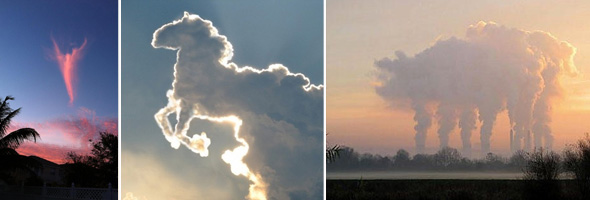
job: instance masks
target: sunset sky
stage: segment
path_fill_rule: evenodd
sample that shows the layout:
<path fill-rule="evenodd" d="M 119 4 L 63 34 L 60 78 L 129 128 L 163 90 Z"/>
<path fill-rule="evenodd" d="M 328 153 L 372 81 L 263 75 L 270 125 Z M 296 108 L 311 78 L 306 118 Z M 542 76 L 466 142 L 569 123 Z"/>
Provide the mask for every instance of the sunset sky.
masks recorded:
<path fill-rule="evenodd" d="M 559 40 L 566 41 L 577 49 L 574 62 L 580 74 L 575 77 L 565 77 L 561 80 L 564 90 L 563 99 L 553 107 L 553 122 L 550 123 L 554 138 L 554 150 L 561 150 L 566 144 L 574 142 L 590 130 L 590 124 L 586 123 L 590 116 L 590 75 L 587 74 L 590 69 L 590 22 L 589 3 L 585 1 L 553 1 L 549 0 L 537 1 L 476 1 L 460 0 L 440 2 L 436 1 L 372 1 L 328 0 L 326 12 L 326 39 L 327 75 L 326 126 L 328 143 L 349 146 L 360 152 L 377 153 L 384 155 L 393 155 L 400 147 L 415 153 L 414 136 L 414 112 L 411 108 L 392 107 L 375 92 L 375 61 L 385 58 L 396 59 L 394 51 L 403 51 L 409 58 L 435 45 L 437 41 L 444 40 L 454 37 L 461 39 L 466 37 L 466 30 L 480 21 L 493 22 L 506 27 L 531 31 L 539 30 L 549 33 Z M 491 136 L 491 151 L 505 155 L 510 154 L 509 139 L 509 124 L 508 115 L 506 111 L 499 114 Z M 439 147 L 436 119 L 428 132 L 426 143 L 426 153 L 434 153 Z M 461 145 L 459 129 L 455 128 L 450 135 L 449 146 L 460 149 Z M 480 149 L 479 130 L 481 123 L 477 122 L 477 128 L 471 137 L 474 153 Z"/>
<path fill-rule="evenodd" d="M 23 155 L 35 155 L 62 164 L 67 152 L 89 153 L 90 148 L 88 139 L 95 139 L 99 131 L 107 131 L 117 134 L 118 92 L 117 1 L 104 1 L 100 2 L 65 0 L 63 1 L 46 1 L 6 2 L 0 9 L 0 26 L 4 28 L 0 33 L 0 68 L 4 74 L 0 86 L 0 97 L 12 95 L 16 99 L 10 102 L 12 109 L 22 107 L 20 114 L 13 118 L 11 129 L 30 127 L 36 129 L 42 138 L 36 143 L 28 142 L 16 150 Z M 65 67 L 62 74 L 59 62 Z M 68 92 L 67 83 L 72 87 Z M 68 78 L 63 77 L 67 70 Z"/>

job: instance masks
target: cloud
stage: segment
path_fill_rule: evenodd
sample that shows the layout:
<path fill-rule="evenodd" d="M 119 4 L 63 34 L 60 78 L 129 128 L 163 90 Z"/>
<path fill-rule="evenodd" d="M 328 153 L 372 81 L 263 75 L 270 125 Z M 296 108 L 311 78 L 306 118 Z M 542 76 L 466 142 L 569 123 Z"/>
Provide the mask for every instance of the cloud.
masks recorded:
<path fill-rule="evenodd" d="M 35 155 L 55 162 L 62 163 L 66 161 L 63 158 L 67 152 L 72 151 L 84 154 L 89 153 L 92 147 L 91 142 L 99 139 L 99 132 L 106 132 L 118 134 L 118 122 L 117 118 L 102 117 L 98 117 L 94 111 L 83 107 L 81 107 L 76 115 L 57 118 L 43 122 L 19 122 L 17 121 L 12 123 L 9 131 L 11 131 L 26 127 L 35 129 L 40 134 L 41 138 L 35 143 L 28 142 L 20 146 L 17 150 L 20 153 L 26 155 Z"/>
<path fill-rule="evenodd" d="M 36 143 L 28 142 L 19 146 L 17 150 L 19 154 L 23 155 L 30 156 L 30 155 L 40 157 L 58 164 L 62 164 L 67 162 L 66 156 L 68 152 L 79 152 L 80 149 L 72 147 L 53 144 L 42 143 L 40 142 Z"/>
<path fill-rule="evenodd" d="M 124 174 L 121 194 L 125 194 L 124 198 L 131 199 L 174 199 L 178 200 L 201 199 L 231 199 L 231 193 L 220 189 L 209 186 L 202 186 L 198 187 L 173 173 L 170 173 L 168 168 L 162 165 L 159 161 L 148 154 L 138 153 L 134 153 L 124 150 L 120 153 L 123 159 L 122 163 L 121 173 Z"/>
<path fill-rule="evenodd" d="M 75 88 L 77 80 L 77 74 L 76 74 L 78 62 L 82 59 L 83 53 L 87 44 L 87 39 L 85 38 L 83 43 L 80 47 L 76 48 L 72 48 L 72 53 L 62 53 L 57 43 L 53 37 L 51 39 L 53 43 L 53 51 L 51 57 L 57 61 L 65 83 L 68 94 L 70 99 L 68 104 L 72 105 L 75 97 L 76 90 Z"/>
<path fill-rule="evenodd" d="M 232 133 L 215 133 L 219 134 L 233 134 L 238 146 L 233 149 L 225 151 L 221 157 L 230 167 L 233 174 L 246 177 L 250 182 L 248 199 L 265 199 L 270 198 L 285 199 L 294 198 L 298 199 L 321 198 L 323 185 L 323 86 L 312 85 L 306 75 L 290 72 L 288 68 L 280 64 L 274 64 L 262 70 L 251 67 L 240 67 L 230 61 L 233 55 L 232 46 L 224 35 L 220 35 L 210 21 L 204 20 L 198 16 L 186 13 L 182 18 L 163 26 L 154 32 L 152 46 L 156 48 L 163 48 L 177 51 L 177 61 L 174 67 L 174 75 L 173 88 L 167 92 L 168 104 L 157 113 L 155 117 L 166 138 L 176 150 L 181 144 L 203 157 L 209 156 L 207 151 L 210 133 L 190 136 L 187 135 L 191 120 L 195 118 L 213 123 L 227 124 L 234 128 Z M 171 113 L 176 113 L 177 123 L 173 129 L 168 119 Z"/>
<path fill-rule="evenodd" d="M 560 80 L 563 75 L 577 75 L 577 70 L 573 61 L 576 50 L 571 44 L 559 40 L 547 32 L 539 31 L 528 31 L 501 26 L 491 22 L 480 22 L 469 27 L 466 32 L 466 38 L 462 39 L 453 37 L 445 40 L 438 40 L 434 45 L 412 57 L 408 57 L 401 51 L 395 52 L 396 59 L 384 58 L 375 62 L 377 83 L 375 87 L 377 94 L 393 105 L 411 107 L 415 112 L 416 145 L 418 152 L 423 152 L 427 129 L 431 126 L 431 119 L 438 120 L 439 127 L 438 132 L 441 147 L 448 145 L 449 134 L 458 124 L 461 131 L 464 153 L 470 153 L 471 149 L 470 139 L 471 133 L 476 127 L 476 117 L 483 123 L 480 132 L 482 152 L 489 152 L 492 131 L 497 115 L 503 110 L 508 110 L 511 127 L 514 132 L 512 149 L 523 149 L 532 149 L 530 132 L 534 133 L 534 147 L 541 147 L 544 141 L 545 147 L 552 148 L 552 134 L 550 129 L 552 101 L 563 93 Z"/>

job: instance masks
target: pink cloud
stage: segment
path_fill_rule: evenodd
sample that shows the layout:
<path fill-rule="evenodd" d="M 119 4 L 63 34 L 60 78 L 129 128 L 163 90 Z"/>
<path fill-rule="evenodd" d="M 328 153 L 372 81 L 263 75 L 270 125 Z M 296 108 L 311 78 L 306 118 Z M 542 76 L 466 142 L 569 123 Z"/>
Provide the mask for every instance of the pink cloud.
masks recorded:
<path fill-rule="evenodd" d="M 25 143 L 20 146 L 17 150 L 19 154 L 28 156 L 32 155 L 43 158 L 58 164 L 62 164 L 67 162 L 66 156 L 68 152 L 73 152 L 82 153 L 84 152 L 79 152 L 80 150 L 76 148 L 51 144 L 41 143 L 36 143 L 28 142 L 30 143 Z"/>
<path fill-rule="evenodd" d="M 81 107 L 77 115 L 62 117 L 42 122 L 13 122 L 9 132 L 17 129 L 26 127 L 33 128 L 40 134 L 41 138 L 37 143 L 27 142 L 17 149 L 18 152 L 25 155 L 35 155 L 52 161 L 56 160 L 61 162 L 67 152 L 72 151 L 82 154 L 88 154 L 92 147 L 91 142 L 99 139 L 99 132 L 108 132 L 114 134 L 118 134 L 118 118 L 98 117 L 93 110 Z"/>
<path fill-rule="evenodd" d="M 54 51 L 52 56 L 58 63 L 63 76 L 67 91 L 70 99 L 69 102 L 70 105 L 73 105 L 75 94 L 75 84 L 77 80 L 76 70 L 77 64 L 82 57 L 84 48 L 85 48 L 87 43 L 87 39 L 85 37 L 83 44 L 77 48 L 73 48 L 71 53 L 62 53 L 54 38 L 51 38 L 54 47 L 53 50 Z"/>

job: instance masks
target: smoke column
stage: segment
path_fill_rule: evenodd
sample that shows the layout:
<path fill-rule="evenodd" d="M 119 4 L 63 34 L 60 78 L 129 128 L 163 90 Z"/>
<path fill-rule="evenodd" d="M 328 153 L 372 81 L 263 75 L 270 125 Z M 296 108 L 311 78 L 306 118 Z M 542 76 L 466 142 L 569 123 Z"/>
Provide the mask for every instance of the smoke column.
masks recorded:
<path fill-rule="evenodd" d="M 416 131 L 415 139 L 416 143 L 417 152 L 419 153 L 423 153 L 425 148 L 425 143 L 426 139 L 427 131 L 430 127 L 432 123 L 431 119 L 433 114 L 427 109 L 425 104 L 418 103 L 414 102 L 413 107 L 414 108 L 415 112 L 414 120 L 417 122 L 414 128 Z"/>
<path fill-rule="evenodd" d="M 439 106 L 436 114 L 438 118 L 438 123 L 440 126 L 439 130 L 438 128 L 438 132 L 440 143 L 440 148 L 443 148 L 448 146 L 450 132 L 454 129 L 457 124 L 458 117 L 457 114 L 456 110 L 454 106 L 450 105 L 445 103 L 441 103 Z"/>
<path fill-rule="evenodd" d="M 480 22 L 467 28 L 465 39 L 451 38 L 439 42 L 412 57 L 407 57 L 403 52 L 397 51 L 394 59 L 384 58 L 375 62 L 377 86 L 375 92 L 392 105 L 406 105 L 415 111 L 416 148 L 419 153 L 423 152 L 427 129 L 431 126 L 431 118 L 436 117 L 439 126 L 437 132 L 441 147 L 448 146 L 448 139 L 458 120 L 464 153 L 470 153 L 472 147 L 470 141 L 471 133 L 476 127 L 476 118 L 482 123 L 480 130 L 481 151 L 483 155 L 491 150 L 492 131 L 498 114 L 507 109 L 514 134 L 511 140 L 513 150 L 538 148 L 544 146 L 551 149 L 553 139 L 550 127 L 551 117 L 552 99 L 560 97 L 562 91 L 560 78 L 564 75 L 574 76 L 578 73 L 572 59 L 577 50 L 567 42 L 558 40 L 549 33 L 540 31 L 528 31 L 501 26 L 491 22 Z M 437 110 L 427 110 L 431 107 Z"/>
<path fill-rule="evenodd" d="M 53 58 L 57 60 L 63 77 L 70 100 L 69 99 L 69 104 L 72 105 L 75 97 L 75 84 L 77 80 L 76 73 L 77 66 L 78 62 L 82 59 L 83 53 L 84 47 L 85 49 L 87 43 L 87 39 L 85 38 L 83 43 L 80 47 L 76 48 L 72 48 L 72 53 L 62 53 L 53 36 L 51 39 L 53 43 L 54 51 Z"/>
<path fill-rule="evenodd" d="M 459 126 L 461 130 L 461 133 L 460 131 L 462 141 L 463 149 L 462 151 L 464 156 L 469 157 L 471 156 L 471 145 L 470 140 L 473 130 L 477 129 L 476 124 L 476 116 L 477 116 L 475 108 L 471 106 L 469 106 L 463 110 L 460 119 Z"/>

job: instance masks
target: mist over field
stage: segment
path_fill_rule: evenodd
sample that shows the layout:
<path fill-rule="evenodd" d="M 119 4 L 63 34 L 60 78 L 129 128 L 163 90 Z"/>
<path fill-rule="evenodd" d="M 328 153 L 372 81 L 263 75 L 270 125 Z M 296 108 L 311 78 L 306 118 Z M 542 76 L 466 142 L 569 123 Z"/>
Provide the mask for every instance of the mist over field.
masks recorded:
<path fill-rule="evenodd" d="M 391 171 L 375 172 L 369 171 L 365 172 L 361 171 L 351 171 L 347 172 L 328 172 L 325 177 L 330 180 L 357 180 L 361 179 L 366 180 L 402 180 L 413 179 L 417 180 L 438 179 L 450 179 L 473 180 L 521 180 L 524 174 L 521 172 L 470 172 L 466 171 L 462 172 L 433 172 L 435 171 L 427 172 L 401 172 Z"/>

